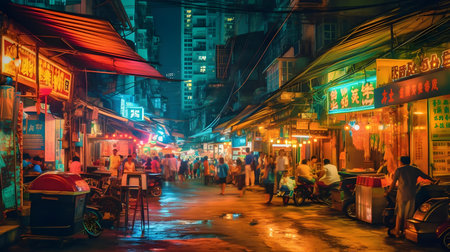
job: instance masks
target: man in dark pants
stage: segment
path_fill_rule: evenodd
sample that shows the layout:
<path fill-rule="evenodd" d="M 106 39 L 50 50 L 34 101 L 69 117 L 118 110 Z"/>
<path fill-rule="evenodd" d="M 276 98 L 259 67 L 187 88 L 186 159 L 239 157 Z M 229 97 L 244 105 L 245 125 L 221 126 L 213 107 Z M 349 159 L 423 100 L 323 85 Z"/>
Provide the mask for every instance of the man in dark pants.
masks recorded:
<path fill-rule="evenodd" d="M 415 199 L 417 186 L 416 186 L 418 176 L 435 182 L 435 180 L 421 171 L 421 170 L 415 167 L 410 165 L 410 156 L 402 156 L 400 160 L 403 166 L 398 168 L 395 172 L 392 183 L 389 189 L 386 193 L 386 196 L 393 189 L 398 181 L 398 188 L 396 200 L 396 210 L 397 214 L 396 221 L 395 233 L 396 237 L 400 237 L 404 231 L 406 219 L 411 218 L 414 213 L 415 207 Z"/>

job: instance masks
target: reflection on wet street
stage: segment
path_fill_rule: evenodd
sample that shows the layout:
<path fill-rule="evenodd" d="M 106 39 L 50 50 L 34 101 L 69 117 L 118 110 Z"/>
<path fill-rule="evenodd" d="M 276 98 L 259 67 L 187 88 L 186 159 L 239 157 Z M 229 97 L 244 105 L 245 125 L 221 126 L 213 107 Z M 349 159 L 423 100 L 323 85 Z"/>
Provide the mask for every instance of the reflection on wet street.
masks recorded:
<path fill-rule="evenodd" d="M 149 198 L 150 225 L 141 226 L 139 213 L 133 229 L 131 229 L 132 211 L 130 211 L 129 226 L 128 231 L 123 227 L 105 231 L 100 238 L 90 240 L 84 236 L 77 237 L 64 245 L 64 251 L 220 251 L 226 250 L 233 251 L 425 251 L 442 251 L 437 244 L 417 245 L 407 241 L 387 238 L 384 227 L 371 225 L 358 221 L 350 220 L 340 213 L 320 204 L 307 204 L 301 207 L 291 205 L 284 207 L 281 198 L 275 198 L 271 206 L 264 205 L 264 196 L 261 189 L 255 188 L 246 192 L 244 197 L 240 198 L 236 187 L 227 187 L 224 195 L 219 195 L 220 190 L 216 185 L 204 186 L 195 180 L 183 184 L 165 183 L 163 190 L 163 195 L 159 198 Z M 21 242 L 18 246 L 11 247 L 10 251 L 59 251 L 60 247 L 49 244 L 38 244 L 31 247 L 29 243 Z M 124 223 L 122 215 L 122 226 Z"/>

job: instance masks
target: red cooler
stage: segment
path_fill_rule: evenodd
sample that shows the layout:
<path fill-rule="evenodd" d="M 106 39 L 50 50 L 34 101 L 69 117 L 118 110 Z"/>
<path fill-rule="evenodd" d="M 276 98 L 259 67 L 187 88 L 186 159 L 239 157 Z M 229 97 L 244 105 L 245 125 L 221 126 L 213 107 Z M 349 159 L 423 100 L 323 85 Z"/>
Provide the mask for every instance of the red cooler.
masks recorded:
<path fill-rule="evenodd" d="M 89 186 L 79 175 L 70 173 L 58 172 L 48 172 L 41 175 L 32 182 L 29 190 L 31 205 L 30 225 L 32 234 L 41 235 L 64 236 L 72 235 L 82 230 L 83 228 L 82 224 L 87 195 L 90 191 Z"/>

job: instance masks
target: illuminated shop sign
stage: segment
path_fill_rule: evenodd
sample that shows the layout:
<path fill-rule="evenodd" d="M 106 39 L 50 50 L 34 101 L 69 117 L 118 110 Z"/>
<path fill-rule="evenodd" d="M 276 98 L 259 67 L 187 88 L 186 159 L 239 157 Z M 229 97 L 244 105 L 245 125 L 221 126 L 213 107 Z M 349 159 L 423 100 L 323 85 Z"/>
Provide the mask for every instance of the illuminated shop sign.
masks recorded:
<path fill-rule="evenodd" d="M 327 93 L 328 103 L 328 109 L 330 114 L 343 113 L 354 111 L 365 110 L 374 108 L 374 90 L 376 86 L 375 81 L 376 77 L 372 77 L 365 81 L 363 80 L 342 85 L 334 87 L 329 89 Z"/>
<path fill-rule="evenodd" d="M 126 110 L 126 118 L 131 119 L 129 120 L 140 121 L 144 121 L 144 108 L 142 107 L 127 107 Z"/>
<path fill-rule="evenodd" d="M 2 36 L 2 74 L 8 75 L 14 78 L 16 77 L 16 69 L 19 82 L 36 89 L 36 53 L 28 48 L 21 45 L 17 46 L 17 43 L 8 37 Z M 41 89 L 48 88 L 52 90 L 50 94 L 67 100 L 68 100 L 70 96 L 71 85 L 72 81 L 72 75 L 70 72 L 59 66 L 54 62 L 44 57 L 40 53 L 39 58 L 39 83 Z M 16 67 L 15 60 L 18 55 L 21 64 Z"/>
<path fill-rule="evenodd" d="M 434 97 L 450 93 L 450 85 L 447 84 L 450 77 L 450 70 L 443 70 L 418 77 L 389 84 L 379 88 L 375 89 L 375 108 L 377 108 L 404 103 L 412 101 Z"/>
<path fill-rule="evenodd" d="M 242 136 L 240 137 L 232 137 L 232 147 L 235 148 L 239 147 L 246 146 L 247 142 L 246 141 L 246 136 Z"/>
<path fill-rule="evenodd" d="M 450 49 L 444 51 L 439 55 L 435 53 L 428 56 L 429 57 L 424 57 L 420 64 L 421 65 L 417 65 L 412 61 L 405 64 L 392 66 L 391 71 L 392 81 L 399 79 L 405 78 L 415 74 L 424 73 L 440 68 L 442 66 L 446 68 L 450 67 Z"/>

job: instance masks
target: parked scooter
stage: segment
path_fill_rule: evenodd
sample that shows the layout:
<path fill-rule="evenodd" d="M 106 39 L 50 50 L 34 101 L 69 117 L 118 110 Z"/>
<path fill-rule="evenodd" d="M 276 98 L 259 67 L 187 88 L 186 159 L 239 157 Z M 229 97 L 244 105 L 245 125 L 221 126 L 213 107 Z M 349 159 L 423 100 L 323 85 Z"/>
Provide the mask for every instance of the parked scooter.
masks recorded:
<path fill-rule="evenodd" d="M 295 205 L 300 206 L 304 203 L 306 199 L 313 201 L 317 201 L 322 202 L 328 205 L 331 205 L 331 190 L 337 190 L 340 182 L 337 182 L 325 187 L 319 186 L 319 194 L 314 196 L 314 183 L 310 181 L 300 178 L 298 180 L 298 185 L 294 190 L 294 194 L 293 196 Z"/>

